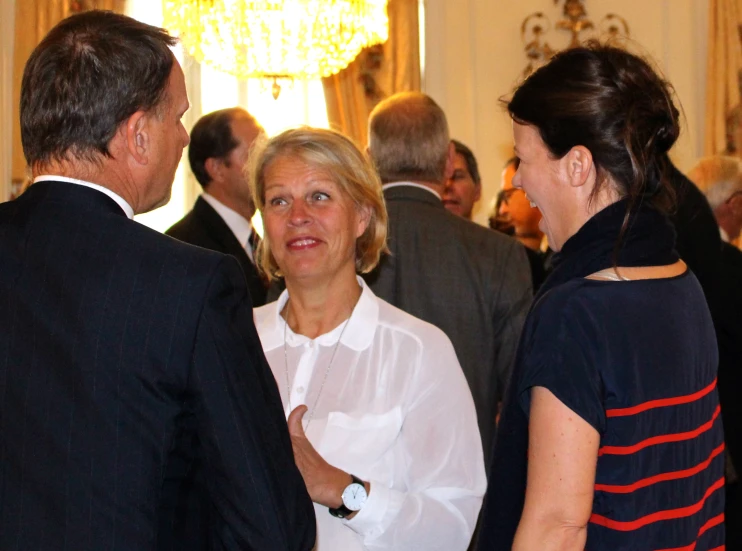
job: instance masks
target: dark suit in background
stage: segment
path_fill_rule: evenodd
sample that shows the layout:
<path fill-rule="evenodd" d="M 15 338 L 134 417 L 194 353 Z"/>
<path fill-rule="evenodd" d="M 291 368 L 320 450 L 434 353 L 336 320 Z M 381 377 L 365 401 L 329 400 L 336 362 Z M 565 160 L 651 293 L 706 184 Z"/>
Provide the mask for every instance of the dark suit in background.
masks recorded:
<path fill-rule="evenodd" d="M 193 208 L 185 217 L 168 229 L 165 233 L 177 239 L 194 245 L 234 256 L 238 261 L 245 275 L 253 306 L 262 306 L 266 301 L 266 286 L 244 248 L 244 244 L 240 244 L 232 231 L 212 206 L 200 196 L 196 201 Z"/>
<path fill-rule="evenodd" d="M 176 457 L 178 442 L 197 438 L 212 509 L 209 531 L 212 549 L 247 550 L 312 549 L 316 532 L 312 506 L 294 460 L 276 384 L 262 354 L 242 273 L 232 258 L 175 241 L 126 218 L 117 204 L 101 192 L 70 183 L 38 182 L 16 201 L 0 204 L 0 532 L 0 550 L 153 551 L 159 539 L 170 538 L 167 521 L 174 505 L 164 497 L 184 473 L 177 469 L 193 457 Z"/>
<path fill-rule="evenodd" d="M 489 458 L 496 425 L 497 408 L 510 372 L 521 329 L 532 298 L 530 267 L 523 246 L 510 238 L 449 213 L 432 192 L 412 186 L 404 185 L 385 189 L 384 194 L 389 215 L 389 241 L 390 255 L 384 255 L 377 269 L 366 276 L 367 281 L 378 296 L 407 312 L 441 328 L 451 340 L 471 390 L 477 411 L 485 458 Z"/>
<path fill-rule="evenodd" d="M 738 474 L 742 469 L 742 415 L 739 392 L 742 386 L 742 300 L 740 296 L 742 272 L 741 253 L 721 240 L 718 224 L 706 197 L 689 179 L 673 166 L 671 172 L 671 184 L 677 195 L 677 209 L 671 218 L 677 233 L 676 247 L 681 257 L 697 277 L 704 291 L 715 327 L 719 351 L 718 390 L 725 435 L 726 450 Z M 726 527 L 727 549 L 742 549 L 742 524 L 739 489 L 740 482 L 726 486 Z"/>

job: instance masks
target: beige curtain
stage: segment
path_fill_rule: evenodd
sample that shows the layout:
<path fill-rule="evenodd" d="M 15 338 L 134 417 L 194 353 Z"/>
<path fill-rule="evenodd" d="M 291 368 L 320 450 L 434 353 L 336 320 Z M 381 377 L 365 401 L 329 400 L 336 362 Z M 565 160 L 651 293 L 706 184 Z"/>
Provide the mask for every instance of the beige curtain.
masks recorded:
<path fill-rule="evenodd" d="M 718 154 L 727 150 L 727 123 L 733 109 L 740 104 L 740 80 L 742 68 L 742 44 L 740 34 L 740 28 L 742 12 L 742 0 L 709 0 L 709 14 L 706 95 L 706 128 L 704 150 L 705 155 Z"/>
<path fill-rule="evenodd" d="M 25 158 L 22 151 L 20 134 L 19 111 L 20 89 L 23 71 L 26 61 L 35 47 L 54 25 L 66 17 L 74 13 L 91 9 L 99 9 L 112 10 L 123 14 L 126 0 L 17 0 L 15 16 L 15 43 L 13 63 L 13 114 L 12 177 L 14 181 L 22 180 L 27 177 Z"/>
<path fill-rule="evenodd" d="M 367 119 L 370 112 L 380 100 L 395 93 L 405 91 L 419 91 L 421 83 L 420 66 L 418 8 L 418 0 L 389 0 L 387 9 L 389 20 L 389 40 L 379 48 L 365 49 L 351 65 L 336 75 L 323 79 L 329 121 L 331 126 L 354 139 L 360 147 L 365 148 L 367 140 Z"/>

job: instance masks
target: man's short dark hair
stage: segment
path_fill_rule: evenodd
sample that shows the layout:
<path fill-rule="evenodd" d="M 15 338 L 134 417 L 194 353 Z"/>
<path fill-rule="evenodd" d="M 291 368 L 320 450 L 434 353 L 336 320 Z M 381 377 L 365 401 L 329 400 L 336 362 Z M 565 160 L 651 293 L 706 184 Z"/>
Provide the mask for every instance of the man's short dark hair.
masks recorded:
<path fill-rule="evenodd" d="M 53 28 L 35 49 L 27 62 L 22 79 L 20 110 L 22 144 L 27 163 L 32 166 L 73 158 L 94 163 L 101 155 L 110 157 L 109 144 L 121 124 L 136 112 L 160 108 L 163 101 L 167 101 L 166 92 L 174 58 L 170 49 L 177 41 L 165 30 L 142 23 L 126 16 L 105 11 L 92 10 L 66 18 Z"/>
<path fill-rule="evenodd" d="M 252 118 L 244 109 L 237 107 L 215 111 L 201 117 L 194 126 L 191 133 L 188 156 L 191 169 L 200 185 L 205 189 L 212 179 L 205 168 L 206 160 L 210 158 L 225 159 L 240 144 L 232 133 L 231 122 L 238 116 L 246 116 Z"/>
<path fill-rule="evenodd" d="M 456 153 L 457 153 L 463 156 L 469 173 L 476 186 L 481 184 L 481 179 L 476 158 L 470 148 L 458 140 L 452 139 Z"/>

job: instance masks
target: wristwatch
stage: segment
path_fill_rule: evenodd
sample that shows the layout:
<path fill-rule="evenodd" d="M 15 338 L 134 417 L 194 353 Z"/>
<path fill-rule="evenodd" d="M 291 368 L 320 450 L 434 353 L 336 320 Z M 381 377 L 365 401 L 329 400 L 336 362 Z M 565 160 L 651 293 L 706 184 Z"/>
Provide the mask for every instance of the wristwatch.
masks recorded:
<path fill-rule="evenodd" d="M 346 518 L 353 513 L 360 510 L 366 502 L 368 496 L 363 481 L 351 473 L 352 482 L 344 490 L 341 496 L 343 504 L 337 508 L 329 508 L 329 513 L 338 518 Z"/>

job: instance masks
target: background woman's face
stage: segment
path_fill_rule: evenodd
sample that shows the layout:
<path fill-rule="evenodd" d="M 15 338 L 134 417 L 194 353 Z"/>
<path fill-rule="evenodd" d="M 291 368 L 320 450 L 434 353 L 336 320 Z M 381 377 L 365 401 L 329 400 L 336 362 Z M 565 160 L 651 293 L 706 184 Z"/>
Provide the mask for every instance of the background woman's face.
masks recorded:
<path fill-rule="evenodd" d="M 271 252 L 287 280 L 313 278 L 330 280 L 339 273 L 355 274 L 355 255 L 356 241 L 364 232 L 369 220 L 327 171 L 314 167 L 295 157 L 280 156 L 267 166 L 264 173 L 265 187 L 265 204 L 263 216 L 266 233 Z"/>

